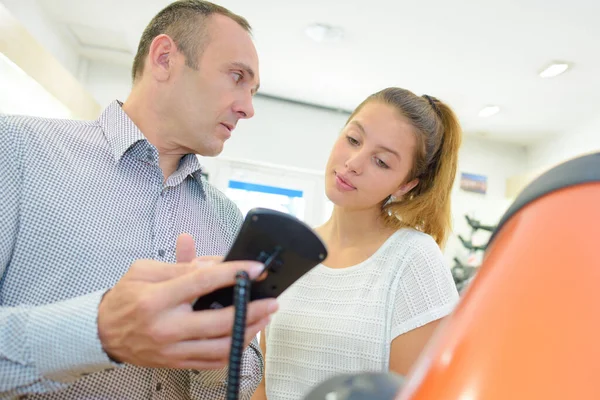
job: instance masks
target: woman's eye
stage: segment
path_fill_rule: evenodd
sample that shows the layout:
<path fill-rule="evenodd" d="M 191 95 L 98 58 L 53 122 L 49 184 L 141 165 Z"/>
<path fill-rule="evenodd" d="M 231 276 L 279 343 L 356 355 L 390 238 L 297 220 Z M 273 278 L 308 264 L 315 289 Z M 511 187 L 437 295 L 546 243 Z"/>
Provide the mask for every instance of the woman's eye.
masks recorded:
<path fill-rule="evenodd" d="M 347 136 L 347 138 L 348 142 L 352 145 L 357 145 L 359 144 L 358 140 L 357 140 L 350 136 Z"/>
<path fill-rule="evenodd" d="M 386 169 L 390 167 L 384 162 L 381 159 L 377 158 L 376 158 L 376 162 L 377 166 L 382 167 L 380 168 L 384 168 Z"/>

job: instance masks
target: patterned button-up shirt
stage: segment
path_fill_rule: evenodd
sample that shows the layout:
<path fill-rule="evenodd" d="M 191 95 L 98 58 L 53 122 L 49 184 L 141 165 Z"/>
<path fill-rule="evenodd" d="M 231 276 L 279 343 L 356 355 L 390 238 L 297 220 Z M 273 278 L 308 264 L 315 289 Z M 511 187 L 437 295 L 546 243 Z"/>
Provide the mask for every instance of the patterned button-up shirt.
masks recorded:
<path fill-rule="evenodd" d="M 242 215 L 234 204 L 204 179 L 198 159 L 192 153 L 183 157 L 176 172 L 165 181 L 158 163 L 158 153 L 115 101 L 107 107 L 97 121 L 69 121 L 17 116 L 0 116 L 0 399 L 224 399 L 227 370 L 207 371 L 152 369 L 112 363 L 103 350 L 97 334 L 97 311 L 101 296 L 123 276 L 134 260 L 145 258 L 174 263 L 176 238 L 185 231 L 195 237 L 198 255 L 224 255 L 231 245 L 242 223 Z M 241 387 L 244 398 L 249 398 L 261 379 L 263 360 L 258 345 L 254 341 L 244 353 Z"/>

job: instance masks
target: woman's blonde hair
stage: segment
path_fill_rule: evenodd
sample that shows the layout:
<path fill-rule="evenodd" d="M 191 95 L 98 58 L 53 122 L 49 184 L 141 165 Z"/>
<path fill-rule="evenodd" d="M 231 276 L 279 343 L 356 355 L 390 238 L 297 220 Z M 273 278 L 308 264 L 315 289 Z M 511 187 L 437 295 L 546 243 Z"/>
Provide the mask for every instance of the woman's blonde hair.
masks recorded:
<path fill-rule="evenodd" d="M 349 121 L 368 103 L 379 102 L 393 107 L 414 126 L 417 141 L 413 166 L 406 181 L 409 182 L 415 178 L 419 180 L 417 185 L 401 199 L 394 201 L 385 200 L 382 206 L 382 215 L 387 225 L 397 229 L 404 227 L 415 228 L 432 236 L 439 246 L 443 247 L 451 229 L 451 193 L 457 169 L 458 154 L 462 138 L 462 131 L 457 118 L 451 108 L 436 98 L 425 95 L 421 97 L 406 89 L 390 87 L 373 94 L 363 101 L 354 111 L 348 120 Z"/>

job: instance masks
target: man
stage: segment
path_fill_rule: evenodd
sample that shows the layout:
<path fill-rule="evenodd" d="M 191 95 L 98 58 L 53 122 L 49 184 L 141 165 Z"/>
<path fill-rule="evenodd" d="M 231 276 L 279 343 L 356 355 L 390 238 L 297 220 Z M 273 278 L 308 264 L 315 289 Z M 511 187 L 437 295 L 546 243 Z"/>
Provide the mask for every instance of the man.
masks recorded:
<path fill-rule="evenodd" d="M 263 265 L 248 262 L 222 263 L 209 255 L 225 255 L 236 235 L 243 217 L 233 203 L 203 179 L 196 155 L 217 156 L 239 120 L 253 117 L 252 97 L 258 87 L 258 60 L 246 20 L 217 5 L 198 0 L 175 1 L 156 15 L 144 32 L 133 65 L 133 90 L 124 105 L 116 101 L 107 107 L 97 121 L 67 121 L 0 115 L 0 180 L 2 184 L 0 207 L 0 398 L 57 399 L 224 399 L 233 308 L 196 312 L 190 306 L 197 297 L 235 282 L 235 272 L 243 268 L 256 278 Z M 242 398 L 249 398 L 261 379 L 263 362 L 258 346 L 250 341 L 266 324 L 278 305 L 271 299 L 249 304 L 247 335 L 241 377 Z"/>

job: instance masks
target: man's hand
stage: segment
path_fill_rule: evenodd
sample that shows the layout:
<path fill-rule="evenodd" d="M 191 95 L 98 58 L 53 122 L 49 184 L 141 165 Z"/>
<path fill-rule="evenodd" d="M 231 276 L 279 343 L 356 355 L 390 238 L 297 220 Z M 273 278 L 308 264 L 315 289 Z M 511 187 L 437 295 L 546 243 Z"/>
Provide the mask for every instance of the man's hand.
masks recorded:
<path fill-rule="evenodd" d="M 192 302 L 197 298 L 220 288 L 235 285 L 235 274 L 240 270 L 248 271 L 251 279 L 257 278 L 264 266 L 260 263 L 241 261 L 222 263 L 220 257 L 195 257 L 194 242 L 190 235 L 181 235 L 178 239 L 176 254 L 178 263 L 171 264 L 150 260 L 139 260 L 133 263 L 130 269 L 123 277 L 104 297 L 100 304 L 98 314 L 98 333 L 104 349 L 110 357 L 118 361 L 146 367 L 155 367 L 193 369 L 217 369 L 227 365 L 230 348 L 234 313 L 233 306 L 217 310 L 192 311 Z M 278 309 L 275 299 L 252 301 L 248 306 L 246 336 L 246 345 L 268 324 L 270 315 Z"/>

